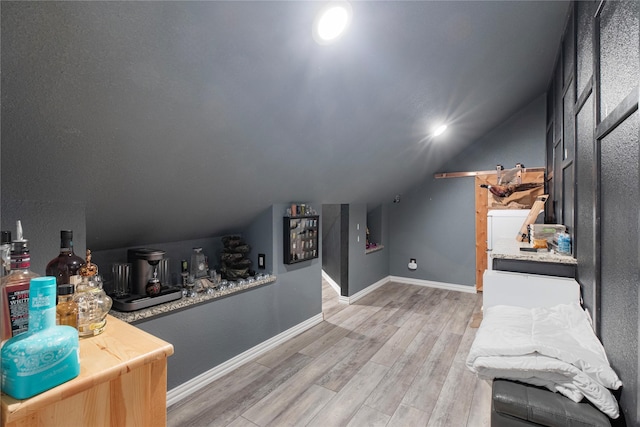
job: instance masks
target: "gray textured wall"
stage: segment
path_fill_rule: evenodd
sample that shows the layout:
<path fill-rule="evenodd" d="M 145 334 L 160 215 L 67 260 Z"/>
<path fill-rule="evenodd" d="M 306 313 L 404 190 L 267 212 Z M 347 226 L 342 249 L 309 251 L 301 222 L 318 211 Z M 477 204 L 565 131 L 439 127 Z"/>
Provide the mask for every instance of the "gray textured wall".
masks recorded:
<path fill-rule="evenodd" d="M 321 277 L 321 258 L 289 266 L 282 264 L 283 241 L 282 216 L 286 205 L 274 205 L 270 210 L 259 216 L 243 235 L 253 248 L 252 253 L 258 248 L 266 253 L 267 267 L 273 263 L 277 281 L 271 284 L 160 317 L 140 322 L 135 325 L 173 344 L 176 353 L 168 359 L 168 389 L 172 389 L 257 345 L 322 312 Z"/>
<path fill-rule="evenodd" d="M 136 326 L 173 344 L 175 352 L 168 360 L 168 390 L 172 389 L 259 344 L 300 323 L 313 317 L 321 312 L 321 274 L 319 263 L 307 268 L 288 273 L 279 273 L 276 282 L 265 286 L 200 305 L 162 317 L 156 318 L 136 324 Z"/>
<path fill-rule="evenodd" d="M 338 204 L 326 204 L 322 206 L 322 215 L 321 219 L 322 227 L 322 268 L 339 286 L 341 283 L 341 206 Z"/>
<path fill-rule="evenodd" d="M 252 262 L 251 268 L 258 272 L 274 272 L 275 263 L 274 252 L 279 236 L 274 235 L 273 226 L 274 213 L 272 206 L 264 211 L 246 228 L 242 234 L 246 242 L 251 245 L 252 249 L 249 254 L 249 258 Z M 265 254 L 265 268 L 261 270 L 258 267 L 258 254 Z"/>
<path fill-rule="evenodd" d="M 385 241 L 383 238 L 383 232 L 388 231 L 388 224 L 384 223 L 383 227 L 383 221 L 386 221 L 386 215 L 387 209 L 381 205 L 377 205 L 374 207 L 368 207 L 367 216 L 367 225 L 370 234 L 369 237 L 371 243 L 374 243 L 384 245 Z"/>
<path fill-rule="evenodd" d="M 175 354 L 168 359 L 168 389 L 173 388 L 308 319 L 321 312 L 321 280 L 320 259 L 298 264 L 293 269 L 282 264 L 283 241 L 282 218 L 286 205 L 277 204 L 262 212 L 245 228 L 237 233 L 252 247 L 250 258 L 253 262 L 252 268 L 257 268 L 257 253 L 265 253 L 266 270 L 277 274 L 277 282 L 265 286 L 160 317 L 140 322 L 136 326 L 174 344 Z M 166 251 L 174 275 L 179 272 L 179 259 L 189 260 L 193 247 L 202 247 L 204 252 L 210 259 L 210 266 L 219 267 L 219 255 L 223 246 L 220 237 L 207 238 L 155 244 L 147 246 Z M 95 252 L 95 261 L 102 268 L 107 268 L 111 263 L 126 261 L 127 248 Z"/>
<path fill-rule="evenodd" d="M 390 275 L 471 286 L 475 286 L 475 191 L 473 178 L 452 178 L 442 179 L 428 178 L 423 184 L 402 195 L 400 203 L 389 205 L 390 238 Z M 545 96 L 541 96 L 515 114 L 507 121 L 442 166 L 441 172 L 492 170 L 500 163 L 509 169 L 519 162 L 529 167 L 540 167 L 545 165 Z M 410 258 L 417 258 L 418 269 L 411 272 L 407 267 Z"/>
<path fill-rule="evenodd" d="M 340 295 L 344 297 L 349 296 L 349 278 L 350 274 L 349 270 L 350 264 L 349 256 L 344 256 L 344 254 L 350 254 L 351 238 L 349 222 L 350 214 L 350 206 L 347 204 L 342 204 L 340 207 L 340 251 L 342 255 L 340 261 Z"/>
<path fill-rule="evenodd" d="M 352 296 L 367 287 L 385 278 L 389 275 L 389 255 L 390 249 L 386 247 L 382 250 L 366 254 L 366 240 L 367 208 L 366 204 L 349 204 L 349 285 L 348 296 Z M 388 224 L 386 211 L 387 207 L 382 207 L 381 217 L 382 217 L 381 223 L 382 227 L 381 234 L 384 241 L 387 234 Z"/>
<path fill-rule="evenodd" d="M 16 221 L 20 220 L 23 228 L 24 236 L 29 242 L 31 258 L 31 270 L 41 275 L 45 275 L 45 269 L 48 262 L 59 254 L 60 246 L 60 230 L 69 229 L 73 231 L 74 252 L 84 259 L 86 246 L 85 204 L 77 202 L 73 203 L 68 202 L 36 200 L 10 200 L 2 199 L 2 216 L 1 220 L 2 230 L 11 230 L 12 238 L 16 238 Z"/>

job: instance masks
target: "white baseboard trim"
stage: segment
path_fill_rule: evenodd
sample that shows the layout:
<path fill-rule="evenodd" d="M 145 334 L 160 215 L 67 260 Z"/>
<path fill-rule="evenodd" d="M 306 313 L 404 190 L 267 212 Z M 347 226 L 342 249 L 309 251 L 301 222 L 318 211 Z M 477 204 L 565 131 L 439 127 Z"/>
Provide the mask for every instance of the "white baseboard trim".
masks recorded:
<path fill-rule="evenodd" d="M 334 289 L 338 296 L 340 296 L 340 285 L 335 282 L 323 269 L 322 271 L 322 278 L 328 282 L 330 286 Z"/>
<path fill-rule="evenodd" d="M 349 297 L 339 296 L 339 302 L 347 304 L 352 304 L 383 285 L 390 282 L 396 282 L 414 285 L 438 288 L 460 292 L 473 293 L 477 293 L 475 287 L 471 286 L 455 284 L 418 279 L 395 276 L 388 276 Z"/>
<path fill-rule="evenodd" d="M 390 276 L 386 277 L 358 292 L 350 297 L 340 297 L 341 299 L 344 298 L 346 303 L 351 304 L 362 298 L 375 290 L 390 281 Z"/>
<path fill-rule="evenodd" d="M 315 316 L 277 335 L 217 366 L 172 389 L 167 392 L 167 407 L 183 399 L 196 392 L 227 373 L 256 358 L 279 345 L 323 321 L 323 314 L 320 313 Z"/>
<path fill-rule="evenodd" d="M 346 297 L 340 296 L 339 301 L 348 304 L 352 304 L 383 285 L 390 282 L 396 282 L 414 285 L 438 288 L 455 291 L 470 293 L 477 293 L 475 287 L 471 286 L 439 282 L 419 279 L 409 278 L 397 276 L 387 276 L 350 297 Z"/>
<path fill-rule="evenodd" d="M 431 287 L 455 291 L 470 293 L 477 293 L 475 286 L 462 285 L 419 279 L 396 276 L 389 276 L 389 280 L 393 282 L 397 282 L 421 286 Z"/>

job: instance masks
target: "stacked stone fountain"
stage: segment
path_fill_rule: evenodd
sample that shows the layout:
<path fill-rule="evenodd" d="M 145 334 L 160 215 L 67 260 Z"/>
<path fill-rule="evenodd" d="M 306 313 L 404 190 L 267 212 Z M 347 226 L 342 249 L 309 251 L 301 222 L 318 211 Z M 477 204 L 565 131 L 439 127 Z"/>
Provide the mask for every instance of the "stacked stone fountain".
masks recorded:
<path fill-rule="evenodd" d="M 220 272 L 223 279 L 233 281 L 241 279 L 245 279 L 256 274 L 250 269 L 252 262 L 247 256 L 251 249 L 250 245 L 246 244 L 240 236 L 226 236 L 221 239 L 224 246 L 221 255 L 221 265 Z"/>

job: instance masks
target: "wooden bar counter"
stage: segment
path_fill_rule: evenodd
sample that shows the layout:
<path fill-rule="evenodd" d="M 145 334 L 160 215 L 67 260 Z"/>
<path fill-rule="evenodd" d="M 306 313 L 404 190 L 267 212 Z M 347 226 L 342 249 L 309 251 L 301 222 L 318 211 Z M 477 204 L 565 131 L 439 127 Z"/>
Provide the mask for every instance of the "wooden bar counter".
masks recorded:
<path fill-rule="evenodd" d="M 2 425 L 7 427 L 46 426 L 137 426 L 166 426 L 167 357 L 173 354 L 173 345 L 109 315 L 105 331 L 97 336 L 80 339 L 80 361 L 81 371 L 78 377 L 26 400 L 16 400 L 5 394 L 1 395 Z"/>

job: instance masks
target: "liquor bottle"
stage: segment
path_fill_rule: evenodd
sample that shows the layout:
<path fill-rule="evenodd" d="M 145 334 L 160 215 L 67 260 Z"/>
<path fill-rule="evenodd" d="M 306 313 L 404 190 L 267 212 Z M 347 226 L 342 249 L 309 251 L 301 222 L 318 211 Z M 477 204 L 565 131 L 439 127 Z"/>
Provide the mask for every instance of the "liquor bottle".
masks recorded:
<path fill-rule="evenodd" d="M 103 332 L 106 326 L 106 317 L 112 305 L 112 300 L 105 292 L 102 287 L 102 283 L 98 274 L 98 269 L 97 265 L 91 262 L 91 251 L 87 248 L 86 255 L 86 262 L 80 267 L 79 272 L 81 279 L 77 285 L 76 290 L 73 296 L 73 301 L 78 305 L 78 332 L 80 337 L 91 336 L 97 335 Z"/>
<path fill-rule="evenodd" d="M 77 329 L 78 325 L 78 308 L 77 304 L 73 299 L 74 292 L 75 288 L 73 284 L 67 284 L 58 286 L 58 302 L 56 306 L 56 325 L 66 325 L 71 326 Z"/>
<path fill-rule="evenodd" d="M 56 289 L 56 281 L 54 277 L 38 277 L 30 280 L 29 317 L 29 331 L 8 340 L 1 349 L 0 356 L 2 371 L 2 391 L 16 399 L 26 399 L 54 387 L 79 375 L 80 371 L 80 360 L 78 332 L 70 326 L 59 326 L 55 325 Z"/>
<path fill-rule="evenodd" d="M 31 279 L 40 276 L 29 269 L 31 265 L 29 249 L 27 240 L 23 238 L 23 233 L 21 221 L 17 220 L 17 238 L 11 242 L 11 271 L 9 275 L 5 276 L 0 279 L 0 313 L 1 317 L 0 328 L 0 340 L 3 341 L 27 331 L 29 327 L 29 285 Z"/>
<path fill-rule="evenodd" d="M 48 263 L 46 267 L 46 275 L 56 277 L 57 287 L 66 284 L 76 284 L 81 279 L 78 275 L 78 271 L 84 260 L 74 253 L 73 244 L 73 230 L 61 230 L 60 233 L 61 242 L 59 255 Z"/>

